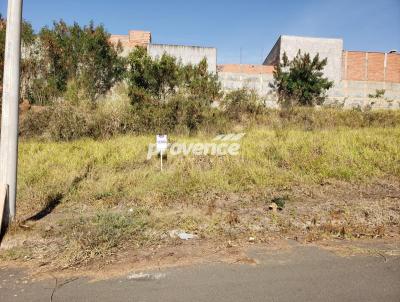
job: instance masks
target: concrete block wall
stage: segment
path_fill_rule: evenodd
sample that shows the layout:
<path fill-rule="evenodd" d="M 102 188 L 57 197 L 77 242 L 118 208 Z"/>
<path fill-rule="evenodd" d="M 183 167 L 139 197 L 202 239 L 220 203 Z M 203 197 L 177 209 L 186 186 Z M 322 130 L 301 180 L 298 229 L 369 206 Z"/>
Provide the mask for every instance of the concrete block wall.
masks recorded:
<path fill-rule="evenodd" d="M 147 51 L 151 57 L 156 58 L 166 53 L 177 58 L 184 64 L 198 64 L 203 58 L 207 59 L 209 72 L 217 73 L 223 90 L 227 92 L 237 89 L 244 88 L 252 89 L 265 99 L 272 108 L 276 106 L 276 99 L 271 91 L 270 84 L 273 80 L 273 68 L 282 58 L 284 51 L 291 60 L 300 51 L 309 53 L 313 56 L 319 54 L 320 58 L 328 58 L 328 63 L 324 71 L 325 76 L 334 82 L 334 87 L 328 91 L 328 102 L 343 102 L 345 107 L 364 106 L 374 103 L 373 108 L 399 108 L 400 100 L 400 53 L 388 53 L 349 51 L 343 51 L 343 41 L 339 39 L 331 39 L 288 36 L 284 35 L 279 38 L 264 61 L 262 65 L 234 64 L 217 65 L 217 48 L 160 44 L 151 44 L 151 32 L 141 31 L 129 31 L 128 35 L 112 35 L 109 41 L 113 43 L 121 43 L 124 49 L 123 55 L 128 55 L 131 50 L 137 46 L 147 47 Z M 385 90 L 384 98 L 378 100 L 369 98 L 369 94 L 374 94 L 381 89 Z"/>
<path fill-rule="evenodd" d="M 111 35 L 109 41 L 114 44 L 121 43 L 123 50 L 121 55 L 126 57 L 137 46 L 146 48 L 149 55 L 154 58 L 160 57 L 165 53 L 175 57 L 184 64 L 197 64 L 204 58 L 207 60 L 209 72 L 216 73 L 217 57 L 217 52 L 216 48 L 210 47 L 185 46 L 179 45 L 157 44 L 152 44 L 151 32 L 146 31 L 130 30 L 127 35 Z"/>
<path fill-rule="evenodd" d="M 297 54 L 299 50 L 304 53 L 308 53 L 312 56 L 319 54 L 321 59 L 327 58 L 328 62 L 324 70 L 325 76 L 334 81 L 335 85 L 340 83 L 342 76 L 342 63 L 343 43 L 343 39 L 320 38 L 304 37 L 281 35 L 277 42 L 265 60 L 263 65 L 274 65 L 282 59 L 284 53 L 288 55 L 289 60 L 293 59 Z"/>
<path fill-rule="evenodd" d="M 266 96 L 270 94 L 271 89 L 269 85 L 273 80 L 272 74 L 251 74 L 243 73 L 223 72 L 219 72 L 218 76 L 222 86 L 222 89 L 227 92 L 234 90 L 239 89 L 245 88 L 253 90 L 261 96 Z"/>
<path fill-rule="evenodd" d="M 273 74 L 274 66 L 258 65 L 234 64 L 217 65 L 219 81 L 220 80 L 223 91 L 228 92 L 239 89 L 246 88 L 255 91 L 264 101 L 268 107 L 277 107 L 276 100 L 269 85 L 273 82 Z"/>
<path fill-rule="evenodd" d="M 186 46 L 177 45 L 157 44 L 148 44 L 148 52 L 151 57 L 155 58 L 159 58 L 165 53 L 175 57 L 180 60 L 184 64 L 198 64 L 201 60 L 206 59 L 208 64 L 208 71 L 213 73 L 217 73 L 217 52 L 216 48 L 208 47 Z"/>
<path fill-rule="evenodd" d="M 273 94 L 272 90 L 269 85 L 273 81 L 273 77 L 272 73 L 246 73 L 223 71 L 218 72 L 218 77 L 221 83 L 222 89 L 226 93 L 230 92 L 234 90 L 245 88 L 255 91 L 261 98 L 264 102 L 267 107 L 273 108 L 277 108 L 278 106 L 275 95 Z"/>
<path fill-rule="evenodd" d="M 365 81 L 347 80 L 343 80 L 337 88 L 330 93 L 328 98 L 327 103 L 338 102 L 343 104 L 345 108 L 360 107 L 370 106 L 372 104 L 372 108 L 389 109 L 400 109 L 400 83 L 376 81 Z M 375 95 L 377 90 L 385 90 L 385 93 L 383 97 L 379 99 L 369 97 L 369 95 Z"/>

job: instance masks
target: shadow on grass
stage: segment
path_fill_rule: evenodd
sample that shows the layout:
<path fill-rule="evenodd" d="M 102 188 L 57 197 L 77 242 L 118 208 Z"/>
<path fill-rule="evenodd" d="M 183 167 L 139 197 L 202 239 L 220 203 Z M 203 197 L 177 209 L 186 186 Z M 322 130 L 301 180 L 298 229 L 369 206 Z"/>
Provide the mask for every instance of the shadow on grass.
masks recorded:
<path fill-rule="evenodd" d="M 24 220 L 24 222 L 31 221 L 36 221 L 40 220 L 48 215 L 59 205 L 62 200 L 63 196 L 63 194 L 59 193 L 57 193 L 54 195 L 49 196 L 45 207 L 37 213 L 30 217 Z"/>

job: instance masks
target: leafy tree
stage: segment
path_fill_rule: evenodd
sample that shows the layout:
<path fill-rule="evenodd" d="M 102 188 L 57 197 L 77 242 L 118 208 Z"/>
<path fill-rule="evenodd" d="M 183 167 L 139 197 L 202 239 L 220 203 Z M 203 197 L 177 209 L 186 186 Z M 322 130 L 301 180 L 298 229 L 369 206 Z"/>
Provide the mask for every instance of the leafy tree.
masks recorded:
<path fill-rule="evenodd" d="M 117 55 L 122 50 L 120 45 L 116 46 L 112 45 L 109 41 L 109 35 L 105 30 L 103 26 L 95 26 L 93 22 L 86 26 L 82 27 L 75 22 L 71 27 L 62 20 L 53 24 L 53 28 L 44 27 L 39 33 L 38 49 L 39 49 L 37 57 L 40 67 L 35 81 L 35 85 L 32 89 L 36 95 L 42 95 L 47 97 L 52 100 L 63 95 L 71 88 L 68 95 L 79 93 L 79 96 L 92 100 L 96 99 L 101 95 L 105 94 L 114 84 L 122 79 L 124 68 L 124 60 Z"/>
<path fill-rule="evenodd" d="M 282 60 L 276 67 L 273 73 L 274 81 L 270 86 L 274 89 L 278 96 L 278 100 L 281 105 L 285 107 L 290 107 L 294 105 L 307 106 L 312 106 L 323 103 L 325 99 L 325 92 L 333 86 L 333 82 L 324 77 L 323 76 L 323 70 L 327 63 L 327 59 L 320 60 L 318 53 L 312 60 L 309 53 L 303 54 L 299 51 L 294 59 L 290 61 L 284 52 Z"/>
<path fill-rule="evenodd" d="M 128 55 L 128 67 L 126 77 L 130 88 L 129 93 L 133 100 L 142 99 L 144 98 L 139 96 L 146 93 L 158 99 L 165 99 L 166 96 L 174 92 L 180 81 L 180 65 L 174 57 L 165 54 L 158 60 L 154 60 L 147 54 L 147 50 L 142 47 L 137 47 Z"/>
<path fill-rule="evenodd" d="M 175 95 L 178 91 L 192 99 L 200 99 L 207 100 L 208 105 L 220 95 L 220 84 L 216 75 L 209 73 L 206 58 L 196 65 L 188 65 L 184 66 L 175 58 L 165 53 L 158 59 L 154 59 L 149 56 L 146 49 L 141 47 L 137 47 L 128 55 L 128 64 L 126 76 L 129 88 L 129 93 L 132 103 L 150 103 L 153 101 L 159 101 L 166 100 L 167 96 Z"/>
<path fill-rule="evenodd" d="M 195 65 L 188 65 L 183 67 L 183 78 L 184 86 L 190 95 L 196 98 L 207 100 L 209 104 L 213 101 L 221 97 L 221 85 L 216 74 L 208 73 L 208 67 L 207 60 L 204 58 L 199 64 Z"/>

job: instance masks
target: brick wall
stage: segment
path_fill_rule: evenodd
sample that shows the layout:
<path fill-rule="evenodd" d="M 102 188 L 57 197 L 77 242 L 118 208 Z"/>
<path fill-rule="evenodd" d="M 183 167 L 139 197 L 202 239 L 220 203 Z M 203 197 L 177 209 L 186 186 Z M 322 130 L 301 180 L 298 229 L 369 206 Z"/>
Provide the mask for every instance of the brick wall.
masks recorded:
<path fill-rule="evenodd" d="M 222 65 L 218 65 L 217 68 L 218 72 L 240 73 L 249 74 L 272 74 L 273 70 L 274 70 L 274 66 L 270 65 L 260 65 L 238 64 L 224 64 Z"/>
<path fill-rule="evenodd" d="M 128 35 L 111 35 L 110 40 L 110 42 L 116 44 L 120 42 L 124 48 L 131 48 L 137 46 L 147 46 L 150 42 L 151 44 L 151 33 L 149 32 L 144 31 L 130 30 Z"/>
<path fill-rule="evenodd" d="M 144 31 L 130 30 L 129 33 L 129 40 L 132 44 L 133 43 L 140 45 L 146 45 L 150 43 L 151 43 L 151 33 L 149 32 Z"/>
<path fill-rule="evenodd" d="M 400 83 L 400 54 L 387 54 L 387 58 L 386 77 L 386 81 Z"/>
<path fill-rule="evenodd" d="M 385 54 L 383 53 L 368 53 L 367 56 L 367 80 L 370 81 L 376 81 L 380 82 L 385 81 L 385 70 L 384 66 L 385 62 Z"/>
<path fill-rule="evenodd" d="M 344 53 L 344 79 L 347 80 L 365 80 L 365 53 L 363 52 L 350 52 L 348 51 Z"/>
<path fill-rule="evenodd" d="M 343 56 L 343 64 L 342 68 L 344 80 L 364 81 L 387 82 L 391 82 L 400 83 L 400 53 L 389 54 L 374 52 L 344 51 Z"/>

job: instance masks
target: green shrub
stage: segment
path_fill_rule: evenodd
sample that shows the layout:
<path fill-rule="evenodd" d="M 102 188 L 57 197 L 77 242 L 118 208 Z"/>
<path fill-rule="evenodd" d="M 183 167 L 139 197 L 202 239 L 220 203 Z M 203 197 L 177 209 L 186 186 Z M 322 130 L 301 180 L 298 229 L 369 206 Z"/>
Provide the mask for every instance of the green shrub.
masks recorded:
<path fill-rule="evenodd" d="M 204 59 L 198 63 L 200 64 L 194 65 L 190 64 L 182 67 L 181 71 L 182 77 L 180 87 L 188 96 L 192 98 L 196 98 L 206 100 L 210 105 L 214 101 L 218 100 L 222 96 L 221 89 L 221 85 L 216 74 L 208 73 L 208 65 L 206 59 Z"/>
<path fill-rule="evenodd" d="M 190 99 L 180 94 L 168 98 L 165 102 L 159 103 L 148 103 L 140 105 L 136 104 L 133 108 L 135 132 L 142 133 L 171 133 L 192 134 L 204 129 L 208 129 L 208 131 L 217 131 L 225 126 L 226 120 L 221 112 L 215 108 L 211 108 L 206 100 L 200 99 Z"/>
<path fill-rule="evenodd" d="M 256 98 L 249 98 L 250 92 L 238 91 L 233 93 L 225 99 L 225 111 L 210 106 L 208 100 L 189 98 L 182 94 L 177 94 L 168 98 L 162 102 L 157 102 L 150 98 L 151 102 L 142 104 L 137 103 L 132 105 L 129 98 L 106 99 L 100 100 L 94 104 L 89 101 L 74 105 L 67 101 L 58 102 L 53 105 L 44 107 L 33 107 L 20 121 L 20 134 L 25 137 L 41 137 L 58 141 L 67 141 L 83 137 L 100 138 L 107 138 L 124 133 L 145 134 L 163 133 L 174 134 L 194 134 L 199 132 L 212 133 L 229 133 L 235 129 L 239 129 L 263 126 L 274 130 L 277 136 L 284 138 L 288 129 L 313 130 L 338 128 L 391 127 L 400 127 L 400 112 L 387 110 L 383 111 L 364 111 L 323 108 L 294 107 L 280 110 L 264 108 Z"/>
<path fill-rule="evenodd" d="M 62 96 L 67 92 L 67 98 L 75 99 L 82 95 L 84 99 L 94 100 L 109 91 L 113 85 L 122 79 L 124 68 L 124 60 L 118 55 L 122 49 L 109 43 L 109 35 L 103 26 L 96 26 L 92 23 L 82 27 L 76 23 L 68 26 L 64 21 L 54 22 L 53 28 L 43 27 L 37 35 L 37 40 L 32 50 L 31 56 L 35 72 L 30 89 L 26 92 L 31 103 L 43 104 L 51 102 Z"/>
<path fill-rule="evenodd" d="M 262 114 L 265 111 L 265 107 L 256 93 L 243 88 L 231 92 L 226 95 L 222 103 L 223 108 L 228 117 L 239 121 L 250 118 L 249 117 L 253 118 L 258 115 Z"/>
<path fill-rule="evenodd" d="M 283 107 L 302 106 L 312 106 L 322 104 L 325 100 L 325 92 L 333 86 L 333 82 L 324 77 L 323 76 L 323 70 L 327 63 L 327 59 L 320 60 L 318 53 L 312 60 L 309 53 L 301 54 L 300 49 L 296 56 L 290 62 L 285 52 L 283 55 L 283 59 L 276 67 L 273 73 L 274 78 L 274 82 L 270 85 L 274 90 L 278 96 L 278 101 Z"/>
<path fill-rule="evenodd" d="M 206 58 L 196 65 L 188 65 L 184 66 L 173 57 L 165 53 L 159 58 L 154 59 L 149 56 L 145 48 L 137 47 L 128 55 L 128 65 L 125 77 L 127 81 L 129 89 L 129 94 L 132 104 L 159 102 L 165 101 L 168 98 L 178 93 L 186 95 L 189 98 L 202 99 L 206 100 L 210 104 L 221 96 L 221 87 L 217 75 L 209 73 Z"/>
<path fill-rule="evenodd" d="M 90 136 L 90 122 L 88 118 L 87 112 L 81 107 L 77 107 L 70 104 L 66 102 L 63 102 L 58 105 L 53 107 L 52 117 L 47 129 L 48 133 L 52 139 L 57 140 L 67 141 L 79 138 L 86 136 Z"/>
<path fill-rule="evenodd" d="M 98 102 L 95 108 L 92 109 L 91 118 L 91 137 L 98 138 L 108 138 L 113 136 L 130 132 L 134 130 L 132 107 L 127 100 L 119 99 L 111 102 L 109 101 Z"/>
<path fill-rule="evenodd" d="M 35 110 L 29 110 L 24 118 L 20 122 L 20 132 L 22 136 L 29 137 L 35 137 L 42 136 L 46 132 L 47 128 L 50 123 L 52 119 L 52 115 L 53 109 L 52 107 L 43 107 L 42 109 L 37 111 Z"/>

